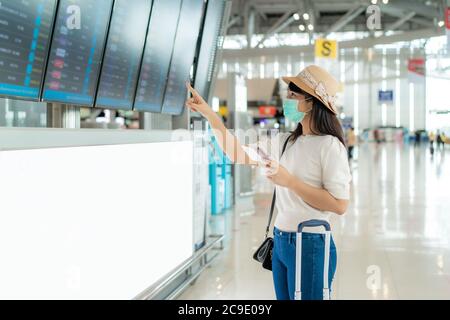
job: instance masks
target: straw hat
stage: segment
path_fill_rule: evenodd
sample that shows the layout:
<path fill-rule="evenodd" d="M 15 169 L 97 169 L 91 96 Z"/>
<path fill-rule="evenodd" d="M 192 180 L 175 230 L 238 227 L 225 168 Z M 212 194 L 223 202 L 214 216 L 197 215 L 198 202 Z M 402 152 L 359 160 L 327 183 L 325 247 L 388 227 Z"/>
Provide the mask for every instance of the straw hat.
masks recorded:
<path fill-rule="evenodd" d="M 336 98 L 336 94 L 339 90 L 339 82 L 329 73 L 321 67 L 315 65 L 311 65 L 303 69 L 296 77 L 282 77 L 283 81 L 288 84 L 292 82 L 298 87 L 318 99 L 332 112 L 337 115 Z"/>

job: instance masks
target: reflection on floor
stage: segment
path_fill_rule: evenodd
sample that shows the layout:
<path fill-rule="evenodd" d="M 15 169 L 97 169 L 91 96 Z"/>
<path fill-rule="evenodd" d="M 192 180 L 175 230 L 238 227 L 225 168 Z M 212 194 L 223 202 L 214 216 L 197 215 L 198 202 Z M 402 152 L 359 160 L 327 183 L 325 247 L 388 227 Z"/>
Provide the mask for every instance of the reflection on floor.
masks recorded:
<path fill-rule="evenodd" d="M 345 216 L 333 218 L 333 231 L 338 251 L 338 268 L 333 287 L 333 299 L 450 299 L 450 154 L 438 151 L 431 157 L 426 146 L 397 145 L 393 143 L 381 145 L 366 144 L 359 147 L 359 160 L 352 164 L 353 174 L 351 206 Z M 270 272 L 263 270 L 252 258 L 253 252 L 262 240 L 267 211 L 270 201 L 270 193 L 255 195 L 256 214 L 238 218 L 231 213 L 219 217 L 229 237 L 226 249 L 221 257 L 179 298 L 184 299 L 274 299 L 273 285 Z"/>

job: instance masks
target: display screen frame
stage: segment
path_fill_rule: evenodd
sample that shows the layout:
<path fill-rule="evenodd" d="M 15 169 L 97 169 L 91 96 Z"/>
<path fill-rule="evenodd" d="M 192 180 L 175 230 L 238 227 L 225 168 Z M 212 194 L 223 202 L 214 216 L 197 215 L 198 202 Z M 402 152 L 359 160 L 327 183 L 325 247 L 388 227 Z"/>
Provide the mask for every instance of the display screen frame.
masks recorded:
<path fill-rule="evenodd" d="M 137 92 L 142 88 L 140 84 L 142 80 L 141 76 L 144 68 L 146 64 L 145 60 L 147 51 L 147 46 L 152 46 L 153 44 L 149 43 L 149 37 L 151 32 L 155 32 L 151 29 L 153 14 L 157 13 L 155 5 L 159 5 L 159 1 L 162 3 L 167 0 L 153 0 L 152 9 L 148 26 L 147 31 L 142 59 L 140 67 L 133 108 L 134 111 L 144 112 L 161 113 L 164 101 L 164 97 L 167 85 L 174 48 L 178 27 L 180 17 L 183 4 L 183 0 L 179 0 L 177 12 L 176 24 L 173 33 L 173 39 L 171 37 L 170 52 L 168 52 L 169 58 L 167 62 L 167 69 L 165 73 L 163 78 L 159 80 L 164 82 L 158 109 L 150 107 L 154 102 L 142 101 L 144 102 L 137 101 L 139 93 Z"/>
<path fill-rule="evenodd" d="M 170 81 L 172 70 L 172 68 L 178 64 L 177 55 L 177 40 L 180 35 L 180 31 L 186 31 L 179 28 L 183 27 L 183 24 L 187 24 L 187 20 L 185 21 L 181 20 L 184 18 L 191 17 L 192 9 L 188 13 L 184 13 L 183 9 L 192 7 L 186 2 L 191 1 L 198 1 L 196 0 L 183 0 L 177 27 L 177 30 L 173 47 L 170 65 L 165 88 L 163 102 L 162 101 L 161 113 L 174 116 L 178 116 L 182 114 L 184 110 L 184 103 L 182 102 L 178 109 L 174 111 L 171 107 L 166 105 L 168 98 L 168 91 L 170 87 Z M 185 81 L 191 81 L 192 79 L 190 72 L 195 63 L 197 57 L 198 51 L 198 45 L 201 38 L 202 25 L 206 12 L 207 5 L 204 1 L 198 0 L 199 6 L 201 5 L 201 10 L 200 15 L 198 18 L 198 28 L 196 32 L 196 42 L 193 47 L 192 56 L 192 61 L 189 70 L 186 75 L 186 78 L 182 79 Z M 183 82 L 183 87 L 182 92 L 184 92 L 184 95 L 187 99 L 187 91 Z M 183 38 L 185 38 L 187 34 L 183 34 Z M 192 18 L 190 18 L 190 22 L 192 22 Z"/>
<path fill-rule="evenodd" d="M 97 84 L 97 89 L 95 95 L 94 107 L 99 108 L 121 110 L 133 110 L 135 103 L 137 91 L 139 86 L 139 82 L 142 65 L 146 46 L 150 23 L 153 11 L 155 0 L 147 0 L 150 2 L 144 38 L 140 55 L 137 60 L 139 61 L 136 65 L 136 79 L 134 87 L 130 96 L 131 98 L 129 107 L 120 106 L 111 104 L 109 105 L 98 103 L 100 96 L 100 86 L 102 79 L 104 64 L 107 51 L 108 42 L 111 34 L 112 21 L 114 16 L 115 9 L 117 4 L 117 0 L 114 0 L 113 7 L 108 28 L 108 33 L 106 37 L 105 44 L 105 48 L 103 54 L 102 63 L 101 67 L 99 71 L 99 76 Z"/>
<path fill-rule="evenodd" d="M 202 31 L 200 43 L 201 45 L 195 66 L 194 77 L 194 86 L 196 89 L 205 99 L 209 104 L 212 79 L 214 76 L 215 62 L 216 64 L 219 48 L 220 50 L 218 41 L 221 34 L 221 27 L 223 24 L 223 17 L 226 5 L 224 0 L 208 0 L 206 8 L 206 12 L 202 22 Z M 220 20 L 217 24 L 211 27 L 210 22 L 215 21 L 216 16 L 219 16 Z M 204 41 L 207 40 L 214 37 L 214 42 L 205 44 Z M 212 34 L 211 28 L 214 28 L 214 36 Z"/>
<path fill-rule="evenodd" d="M 99 67 L 96 75 L 95 82 L 95 89 L 92 95 L 92 103 L 74 102 L 61 99 L 50 99 L 44 97 L 45 89 L 45 83 L 47 79 L 47 73 L 50 61 L 50 58 L 53 47 L 53 43 L 55 32 L 56 26 L 60 12 L 61 2 L 62 0 L 57 0 L 58 4 L 54 19 L 52 34 L 46 62 L 46 66 L 44 74 L 44 79 L 42 83 L 41 95 L 40 102 L 57 103 L 87 107 L 91 107 L 92 109 L 95 105 L 95 101 L 101 72 L 106 46 L 106 42 L 108 37 L 114 4 L 115 0 L 110 0 L 111 4 L 110 5 L 107 22 L 105 31 L 105 35 L 103 41 L 99 47 L 102 51 L 100 55 Z"/>
<path fill-rule="evenodd" d="M 47 66 L 50 54 L 49 55 L 55 25 L 57 12 L 59 7 L 59 0 L 48 0 L 53 2 L 53 9 L 51 14 L 50 27 L 47 44 L 46 43 L 44 54 L 44 59 L 41 72 L 40 79 L 40 83 L 38 89 L 38 94 L 36 98 L 32 97 L 22 96 L 24 95 L 4 94 L 0 94 L 0 98 L 7 99 L 11 99 L 27 101 L 38 102 L 42 101 L 42 96 Z"/>

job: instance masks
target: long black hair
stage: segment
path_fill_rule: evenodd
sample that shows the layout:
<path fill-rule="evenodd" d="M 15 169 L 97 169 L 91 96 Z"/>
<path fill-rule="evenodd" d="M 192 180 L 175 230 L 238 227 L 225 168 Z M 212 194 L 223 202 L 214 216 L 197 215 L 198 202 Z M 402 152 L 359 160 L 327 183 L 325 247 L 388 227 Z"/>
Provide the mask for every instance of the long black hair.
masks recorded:
<path fill-rule="evenodd" d="M 300 94 L 305 96 L 305 99 L 313 99 L 313 106 L 310 114 L 312 121 L 312 127 L 310 124 L 310 129 L 313 134 L 318 135 L 331 135 L 339 139 L 340 142 L 346 147 L 343 130 L 340 122 L 337 116 L 323 104 L 320 100 L 306 92 L 294 84 L 295 83 L 289 82 L 289 90 Z M 292 143 L 296 141 L 303 133 L 303 127 L 301 123 L 299 123 L 296 129 L 290 133 L 289 139 Z"/>

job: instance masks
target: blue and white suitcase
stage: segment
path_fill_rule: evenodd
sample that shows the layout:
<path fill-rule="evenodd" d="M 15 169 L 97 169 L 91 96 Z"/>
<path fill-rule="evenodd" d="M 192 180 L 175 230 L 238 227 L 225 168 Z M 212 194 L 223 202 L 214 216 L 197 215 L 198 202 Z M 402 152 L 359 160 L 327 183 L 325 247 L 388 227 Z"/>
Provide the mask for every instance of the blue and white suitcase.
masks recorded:
<path fill-rule="evenodd" d="M 304 228 L 317 227 L 324 227 L 325 231 L 325 246 L 324 263 L 323 296 L 323 300 L 330 300 L 330 296 L 329 281 L 328 277 L 329 275 L 329 263 L 331 240 L 331 229 L 330 225 L 327 221 L 317 220 L 309 220 L 299 224 L 296 237 L 296 264 L 295 287 L 295 300 L 301 300 L 302 298 L 301 286 L 302 250 L 302 233 Z"/>

